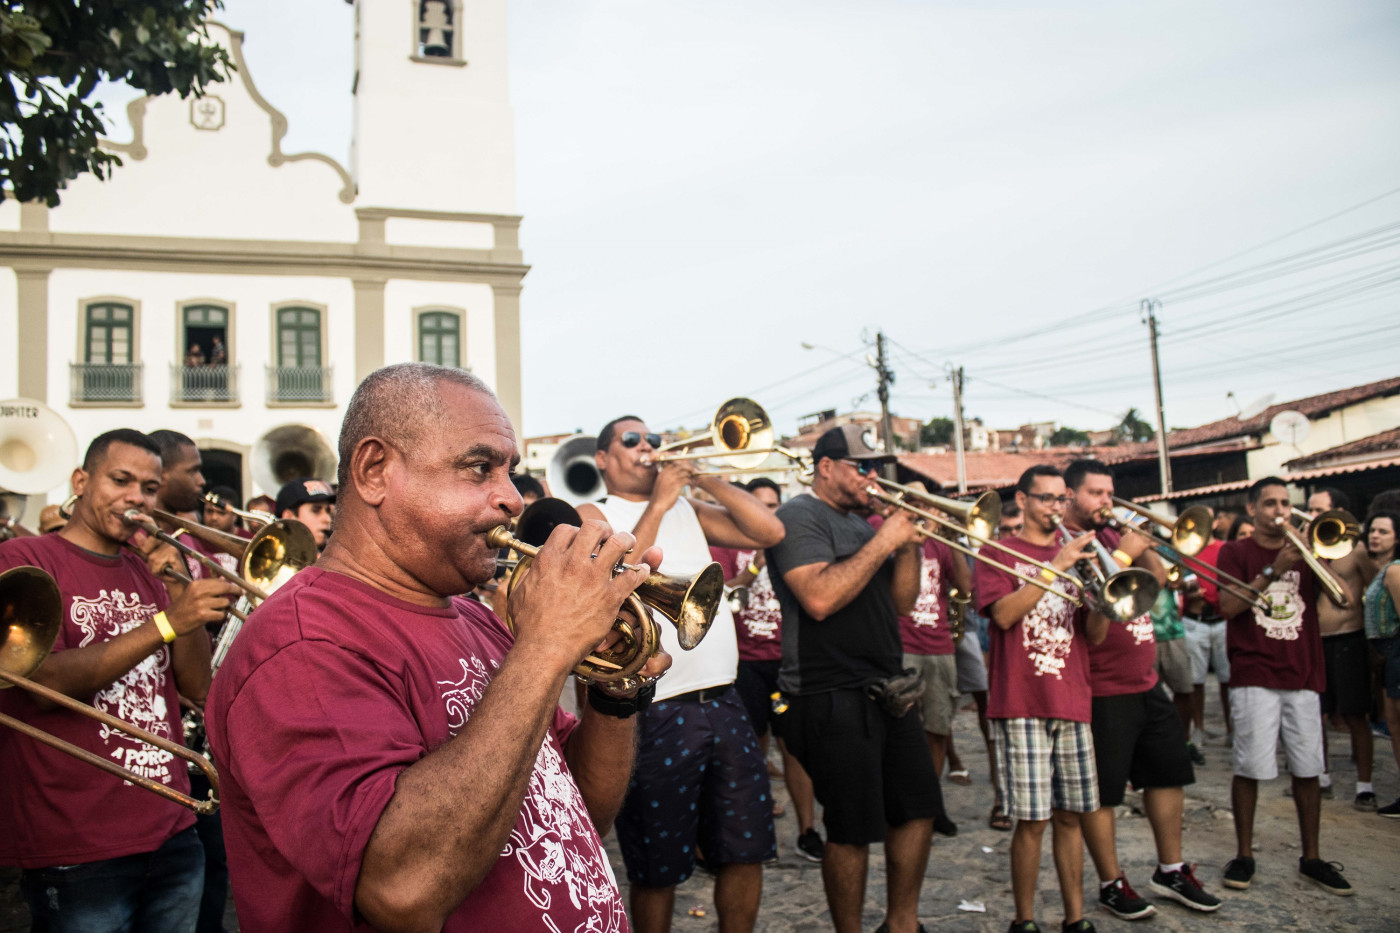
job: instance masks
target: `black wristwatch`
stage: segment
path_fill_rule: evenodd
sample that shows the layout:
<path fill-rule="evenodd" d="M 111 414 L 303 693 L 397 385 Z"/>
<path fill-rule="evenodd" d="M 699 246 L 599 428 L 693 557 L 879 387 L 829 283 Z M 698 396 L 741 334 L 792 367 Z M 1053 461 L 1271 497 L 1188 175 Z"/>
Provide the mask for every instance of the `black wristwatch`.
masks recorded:
<path fill-rule="evenodd" d="M 1266 581 L 1272 581 L 1275 576 L 1275 570 L 1272 564 L 1268 564 L 1260 572 Z"/>
<path fill-rule="evenodd" d="M 595 684 L 590 684 L 587 691 L 589 705 L 597 712 L 620 719 L 626 719 L 646 709 L 652 702 L 655 692 L 655 683 L 651 682 L 639 688 L 634 696 L 626 698 L 612 696 Z"/>

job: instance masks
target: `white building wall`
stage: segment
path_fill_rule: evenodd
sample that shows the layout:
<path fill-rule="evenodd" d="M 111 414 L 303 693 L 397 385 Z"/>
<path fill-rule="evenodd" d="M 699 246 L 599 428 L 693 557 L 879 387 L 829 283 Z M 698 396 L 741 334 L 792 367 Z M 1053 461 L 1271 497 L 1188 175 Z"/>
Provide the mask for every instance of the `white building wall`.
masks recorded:
<path fill-rule="evenodd" d="M 463 347 L 462 364 L 494 389 L 496 382 L 494 302 L 491 286 L 469 283 L 423 282 L 407 280 L 390 280 L 385 289 L 385 363 L 416 360 L 417 348 L 414 343 L 414 310 L 430 307 L 465 310 L 465 326 L 462 333 Z"/>
<path fill-rule="evenodd" d="M 8 399 L 18 396 L 18 365 L 10 365 L 9 361 L 17 362 L 18 354 L 24 351 L 17 346 L 18 334 L 17 309 L 17 281 L 13 270 L 8 267 L 0 267 L 0 354 L 0 358 L 7 361 L 5 365 L 0 365 L 0 398 Z"/>
<path fill-rule="evenodd" d="M 1375 398 L 1336 410 L 1323 417 L 1311 420 L 1308 436 L 1296 446 L 1289 442 L 1282 441 L 1266 430 L 1262 438 L 1263 448 L 1247 454 L 1248 474 L 1252 479 L 1283 473 L 1286 461 L 1324 450 L 1393 428 L 1400 424 L 1400 395 L 1387 398 Z"/>

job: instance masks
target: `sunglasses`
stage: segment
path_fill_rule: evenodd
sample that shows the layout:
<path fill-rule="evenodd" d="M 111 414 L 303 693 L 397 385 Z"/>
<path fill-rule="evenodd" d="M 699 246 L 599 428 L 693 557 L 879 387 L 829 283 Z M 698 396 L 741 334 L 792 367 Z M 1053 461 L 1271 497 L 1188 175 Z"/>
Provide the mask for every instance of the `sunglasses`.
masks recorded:
<path fill-rule="evenodd" d="M 659 434 L 653 433 L 648 433 L 644 435 L 639 432 L 633 431 L 627 431 L 620 434 L 619 441 L 622 446 L 629 449 L 637 447 L 644 438 L 651 448 L 656 449 L 661 446 L 661 439 Z"/>
<path fill-rule="evenodd" d="M 843 459 L 843 461 L 853 466 L 859 475 L 864 476 L 868 476 L 877 473 L 882 461 L 871 459 L 863 459 L 859 460 L 851 459 Z"/>

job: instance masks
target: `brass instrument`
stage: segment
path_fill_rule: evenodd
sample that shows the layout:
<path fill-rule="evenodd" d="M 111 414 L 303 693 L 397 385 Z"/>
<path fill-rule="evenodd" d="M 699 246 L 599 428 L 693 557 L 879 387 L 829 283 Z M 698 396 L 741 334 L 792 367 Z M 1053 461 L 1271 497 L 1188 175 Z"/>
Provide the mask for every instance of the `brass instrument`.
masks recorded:
<path fill-rule="evenodd" d="M 1001 497 L 994 491 L 985 492 L 970 503 L 947 498 L 923 491 L 911 485 L 903 485 L 873 474 L 871 478 L 884 488 L 895 492 L 898 496 L 918 498 L 930 504 L 943 513 L 954 516 L 961 524 L 969 537 L 975 539 L 992 540 L 999 523 L 1001 514 Z"/>
<path fill-rule="evenodd" d="M 606 496 L 606 489 L 595 459 L 597 440 L 596 436 L 579 434 L 569 438 L 560 444 L 547 467 L 545 477 L 549 489 L 555 496 L 572 505 L 597 500 Z"/>
<path fill-rule="evenodd" d="M 1093 544 L 1097 560 L 1082 559 L 1076 565 L 1085 591 L 1092 601 L 1094 610 L 1115 622 L 1125 623 L 1138 617 L 1149 611 L 1155 602 L 1161 586 L 1153 574 L 1142 568 L 1120 568 L 1106 547 L 1095 537 Z M 1065 526 L 1059 516 L 1055 515 L 1051 518 L 1067 545 L 1077 536 Z"/>
<path fill-rule="evenodd" d="M 1292 514 L 1305 522 L 1305 531 L 1311 553 L 1320 559 L 1335 560 L 1347 556 L 1353 549 L 1355 541 L 1361 537 L 1361 525 L 1352 514 L 1343 509 L 1331 509 L 1314 517 L 1295 507 Z"/>
<path fill-rule="evenodd" d="M 264 600 L 298 571 L 315 563 L 319 554 L 313 535 L 304 524 L 294 519 L 264 519 L 265 524 L 250 539 L 224 532 L 161 510 L 152 510 L 154 516 L 238 559 L 240 572 L 235 574 L 175 540 L 167 541 L 241 587 L 258 602 Z M 165 534 L 157 528 L 157 538 Z"/>
<path fill-rule="evenodd" d="M 1244 581 L 1193 558 L 1207 546 L 1212 538 L 1213 512 L 1205 506 L 1190 506 L 1175 520 L 1118 497 L 1112 497 L 1114 503 L 1165 529 L 1170 537 L 1170 543 L 1163 542 L 1154 534 L 1135 523 L 1117 518 L 1110 509 L 1103 509 L 1100 516 L 1106 523 L 1122 532 L 1133 532 L 1148 538 L 1152 543 L 1153 549 L 1166 566 L 1168 580 L 1176 584 L 1188 572 L 1204 578 L 1219 590 L 1228 592 L 1247 603 L 1260 604 L 1263 594 Z"/>
<path fill-rule="evenodd" d="M 760 466 L 771 453 L 780 453 L 797 461 L 798 456 L 782 447 L 774 446 L 775 433 L 770 419 L 758 402 L 738 396 L 723 403 L 714 416 L 709 433 L 668 443 L 659 448 L 647 462 L 654 464 L 685 460 L 724 460 L 732 464 L 733 469 L 713 472 L 725 474 Z M 707 441 L 712 445 L 704 449 L 692 450 Z"/>
<path fill-rule="evenodd" d="M 653 572 L 625 601 L 613 628 L 619 638 L 612 647 L 589 654 L 574 669 L 576 675 L 586 682 L 609 684 L 623 691 L 641 686 L 637 673 L 660 650 L 660 629 L 648 608 L 657 610 L 676 626 L 679 645 L 687 651 L 697 646 L 707 633 L 724 596 L 724 573 L 719 564 L 713 562 L 690 579 Z M 520 583 L 554 527 L 560 524 L 581 525 L 581 518 L 572 506 L 560 499 L 546 498 L 535 502 L 516 519 L 514 534 L 503 525 L 487 533 L 486 542 L 490 547 L 514 549 L 521 555 L 507 581 L 507 594 Z M 507 609 L 504 623 L 514 632 L 514 623 Z M 629 565 L 621 565 L 615 570 L 632 569 Z"/>
<path fill-rule="evenodd" d="M 898 495 L 893 495 L 876 486 L 869 486 L 866 491 L 871 498 L 905 510 L 916 516 L 952 529 L 956 533 L 964 533 L 965 529 L 911 504 Z M 1066 600 L 1076 607 L 1084 605 L 1081 599 L 1034 577 L 1024 574 L 1001 562 L 994 562 L 999 570 Z M 980 560 L 989 560 L 970 548 L 965 547 L 948 536 L 939 534 L 933 530 L 919 526 L 918 530 L 923 536 L 943 543 L 954 550 Z M 1043 570 L 1049 570 L 1062 576 L 1069 576 L 1045 563 L 1036 560 L 990 540 L 980 541 L 985 546 L 992 546 L 1010 553 L 1019 561 L 1032 564 Z M 1070 577 L 1071 582 L 1078 583 L 1076 578 Z"/>
<path fill-rule="evenodd" d="M 1352 603 L 1351 596 L 1342 585 L 1331 576 L 1321 562 L 1321 557 L 1315 554 L 1312 545 L 1291 523 L 1287 517 L 1279 516 L 1275 520 L 1283 533 L 1300 552 L 1302 558 L 1334 603 L 1343 608 L 1349 608 Z M 1309 527 L 1310 534 L 1317 521 L 1326 518 L 1333 521 L 1338 520 L 1329 513 L 1323 513 Z M 1349 546 L 1345 553 L 1351 552 Z"/>
<path fill-rule="evenodd" d="M 8 516 L 0 520 L 0 541 L 7 540 L 16 537 L 36 537 L 37 533 L 20 524 L 12 517 Z"/>
<path fill-rule="evenodd" d="M 261 527 L 274 522 L 274 517 L 266 513 L 241 509 L 234 506 L 222 497 L 212 492 L 206 492 L 203 497 L 204 502 L 225 510 L 233 514 L 256 527 Z"/>
<path fill-rule="evenodd" d="M 8 715 L 0 714 L 0 724 L 11 727 L 33 739 L 205 816 L 218 810 L 219 777 L 213 765 L 201 755 L 28 679 L 49 653 L 61 627 L 62 603 L 57 585 L 51 576 L 37 567 L 20 566 L 0 574 L 0 606 L 5 636 L 0 648 L 0 687 L 16 686 L 72 712 L 98 720 L 107 726 L 158 748 L 202 769 L 211 786 L 208 799 L 200 802 L 161 783 L 128 770 L 107 759 Z"/>
<path fill-rule="evenodd" d="M 971 600 L 970 594 L 965 594 L 954 585 L 949 592 L 949 618 L 950 632 L 955 644 L 960 643 L 965 633 L 967 614 Z"/>

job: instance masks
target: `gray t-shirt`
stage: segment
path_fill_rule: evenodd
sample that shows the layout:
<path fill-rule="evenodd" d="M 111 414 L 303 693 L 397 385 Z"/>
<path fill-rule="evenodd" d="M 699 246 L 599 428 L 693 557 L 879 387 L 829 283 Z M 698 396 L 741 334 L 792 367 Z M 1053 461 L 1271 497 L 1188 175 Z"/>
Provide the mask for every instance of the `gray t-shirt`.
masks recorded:
<path fill-rule="evenodd" d="M 874 536 L 875 530 L 861 517 L 835 509 L 811 495 L 802 495 L 783 504 L 776 513 L 787 529 L 783 542 L 766 551 L 773 586 L 783 610 L 783 655 L 778 684 L 787 695 L 809 695 L 843 689 L 859 689 L 901 671 L 902 651 L 899 628 L 890 588 L 894 563 L 888 558 L 854 600 L 822 621 L 815 620 L 804 610 L 783 579 L 784 572 L 815 563 L 834 563 L 852 556 Z"/>

